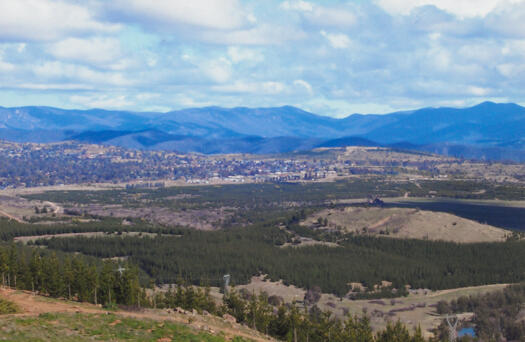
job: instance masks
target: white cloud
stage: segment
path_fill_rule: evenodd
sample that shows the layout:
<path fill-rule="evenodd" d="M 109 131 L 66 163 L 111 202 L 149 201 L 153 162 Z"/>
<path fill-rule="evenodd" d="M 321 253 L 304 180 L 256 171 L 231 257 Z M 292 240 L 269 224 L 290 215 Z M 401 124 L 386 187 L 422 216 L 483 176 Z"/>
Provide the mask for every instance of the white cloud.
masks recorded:
<path fill-rule="evenodd" d="M 0 59 L 0 71 L 2 72 L 6 72 L 13 71 L 15 69 L 15 65 L 4 61 Z"/>
<path fill-rule="evenodd" d="M 285 1 L 280 4 L 280 7 L 285 10 L 296 10 L 300 11 L 309 12 L 313 11 L 314 6 L 312 3 L 305 1 L 301 0 L 297 0 L 295 1 Z"/>
<path fill-rule="evenodd" d="M 0 3 L 0 39 L 11 41 L 28 41 L 53 40 L 66 36 L 87 34 L 93 32 L 114 32 L 118 30 L 120 26 L 115 24 L 110 24 L 97 21 L 87 7 L 74 4 L 63 1 L 45 0 L 2 0 Z"/>
<path fill-rule="evenodd" d="M 311 85 L 307 82 L 305 80 L 299 79 L 293 82 L 294 85 L 305 89 L 310 95 L 313 94 L 313 90 Z"/>
<path fill-rule="evenodd" d="M 47 62 L 33 66 L 32 70 L 37 79 L 45 81 L 62 81 L 65 83 L 82 83 L 102 85 L 127 86 L 131 86 L 135 83 L 125 77 L 122 73 L 116 72 L 107 72 L 97 71 L 85 66 L 55 61 L 53 62 Z"/>
<path fill-rule="evenodd" d="M 420 6 L 429 5 L 433 5 L 452 14 L 462 17 L 474 17 L 479 16 L 484 17 L 499 6 L 506 5 L 510 3 L 516 3 L 514 4 L 524 3 L 524 0 L 442 0 L 376 0 L 379 6 L 380 6 L 391 14 L 401 14 L 406 15 L 413 9 Z"/>
<path fill-rule="evenodd" d="M 3 60 L 3 56 L 4 52 L 0 49 L 0 71 L 3 72 L 7 72 L 12 71 L 15 69 L 15 65 L 11 63 L 6 62 Z"/>
<path fill-rule="evenodd" d="M 226 93 L 245 93 L 260 94 L 275 95 L 283 92 L 286 90 L 286 86 L 281 82 L 274 81 L 258 82 L 254 82 L 236 81 L 232 84 L 228 84 L 211 87 L 215 91 Z"/>
<path fill-rule="evenodd" d="M 523 2 L 518 4 L 502 6 L 487 15 L 484 21 L 485 27 L 488 31 L 496 33 L 502 36 L 516 38 L 525 38 L 525 0 Z"/>
<path fill-rule="evenodd" d="M 353 12 L 341 7 L 327 7 L 300 0 L 296 1 L 285 1 L 281 3 L 280 8 L 289 11 L 299 11 L 309 23 L 319 26 L 323 26 L 350 27 L 355 25 L 357 21 L 356 15 Z"/>
<path fill-rule="evenodd" d="M 142 23 L 148 26 L 159 27 L 170 30 L 179 28 L 183 25 L 212 29 L 229 30 L 239 28 L 254 20 L 254 18 L 242 8 L 238 0 L 195 0 L 189 1 L 157 0 L 153 2 L 150 0 L 118 0 L 108 5 L 115 10 L 115 16 L 125 15 L 130 20 Z"/>
<path fill-rule="evenodd" d="M 142 101 L 146 101 L 161 97 L 160 96 L 160 94 L 156 93 L 139 93 L 141 94 L 136 95 L 137 100 Z"/>
<path fill-rule="evenodd" d="M 443 71 L 447 71 L 451 65 L 452 58 L 450 53 L 444 48 L 440 47 L 436 47 L 427 51 L 428 58 L 427 61 L 437 70 Z"/>
<path fill-rule="evenodd" d="M 292 26 L 285 26 L 278 24 L 271 25 L 269 24 L 261 24 L 252 28 L 229 31 L 226 32 L 214 30 L 207 30 L 202 32 L 198 35 L 200 39 L 206 42 L 214 44 L 241 45 L 276 45 L 285 43 L 291 41 L 301 40 L 307 37 L 306 33 L 300 29 Z"/>
<path fill-rule="evenodd" d="M 270 94 L 278 94 L 284 91 L 285 90 L 285 86 L 282 82 L 268 81 L 270 82 L 265 82 L 262 84 L 262 88 L 265 93 Z"/>
<path fill-rule="evenodd" d="M 513 78 L 518 79 L 522 79 L 525 75 L 525 64 L 521 63 L 503 63 L 505 64 L 500 64 L 496 67 L 499 73 L 505 77 L 511 79 Z"/>
<path fill-rule="evenodd" d="M 234 46 L 228 48 L 227 53 L 233 63 L 237 63 L 246 61 L 249 62 L 258 62 L 263 61 L 264 57 L 261 52 L 252 49 L 242 48 Z"/>
<path fill-rule="evenodd" d="M 321 35 L 325 37 L 329 42 L 332 47 L 338 49 L 342 49 L 347 48 L 351 45 L 351 41 L 349 37 L 345 34 L 341 33 L 328 33 L 325 31 L 320 31 Z"/>
<path fill-rule="evenodd" d="M 96 88 L 90 85 L 75 83 L 49 83 L 26 83 L 20 84 L 16 86 L 17 88 L 33 90 L 92 90 Z"/>
<path fill-rule="evenodd" d="M 505 42 L 501 50 L 501 54 L 505 56 L 514 56 L 518 58 L 525 58 L 525 40 L 510 40 Z"/>
<path fill-rule="evenodd" d="M 318 6 L 315 10 L 310 13 L 305 13 L 305 18 L 312 23 L 317 25 L 322 26 L 349 27 L 353 27 L 357 23 L 357 19 L 355 14 L 347 10 L 339 8 L 329 8 Z"/>
<path fill-rule="evenodd" d="M 124 95 L 113 96 L 107 95 L 74 95 L 69 98 L 70 102 L 74 104 L 79 105 L 85 108 L 103 108 L 116 109 L 125 108 L 135 104 Z"/>
<path fill-rule="evenodd" d="M 115 38 L 103 37 L 95 37 L 87 39 L 73 38 L 68 38 L 55 43 L 48 47 L 48 52 L 57 58 L 64 60 L 69 60 L 73 61 L 86 62 L 94 64 L 108 64 L 116 61 L 122 54 L 119 41 Z"/>
<path fill-rule="evenodd" d="M 200 65 L 200 69 L 202 70 L 205 75 L 213 81 L 218 83 L 222 83 L 227 82 L 230 78 L 232 73 L 231 68 L 230 62 L 224 58 L 205 62 Z"/>
<path fill-rule="evenodd" d="M 474 44 L 466 44 L 460 47 L 457 51 L 458 55 L 472 62 L 478 62 L 484 64 L 490 64 L 494 61 L 500 56 L 501 52 L 498 46 L 487 42 L 484 42 L 480 44 L 472 43 Z"/>
<path fill-rule="evenodd" d="M 255 93 L 258 91 L 259 87 L 258 83 L 252 82 L 236 81 L 232 84 L 222 85 L 212 87 L 212 90 L 220 92 L 229 93 Z"/>
<path fill-rule="evenodd" d="M 485 96 L 489 95 L 492 91 L 491 89 L 477 86 L 470 86 L 467 88 L 467 92 L 475 96 Z"/>

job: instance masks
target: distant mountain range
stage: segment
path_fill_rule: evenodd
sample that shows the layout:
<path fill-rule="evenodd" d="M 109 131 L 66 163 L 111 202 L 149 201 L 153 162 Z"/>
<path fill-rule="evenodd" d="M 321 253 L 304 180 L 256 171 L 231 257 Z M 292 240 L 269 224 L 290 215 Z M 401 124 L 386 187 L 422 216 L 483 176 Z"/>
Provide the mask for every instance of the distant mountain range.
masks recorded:
<path fill-rule="evenodd" d="M 116 145 L 130 148 L 168 150 L 183 152 L 218 153 L 273 153 L 306 150 L 318 147 L 331 147 L 355 145 L 366 146 L 386 146 L 480 159 L 525 161 L 525 107 L 510 103 L 502 104 L 485 102 L 469 108 L 425 108 L 417 110 L 380 115 L 368 115 L 354 114 L 342 119 L 337 119 L 313 114 L 291 106 L 271 108 L 231 108 L 211 107 L 186 109 L 165 113 L 145 112 L 111 111 L 99 109 L 83 110 L 69 110 L 47 107 L 34 107 L 0 108 L 0 139 L 21 142 L 55 142 L 69 140 L 91 143 Z"/>

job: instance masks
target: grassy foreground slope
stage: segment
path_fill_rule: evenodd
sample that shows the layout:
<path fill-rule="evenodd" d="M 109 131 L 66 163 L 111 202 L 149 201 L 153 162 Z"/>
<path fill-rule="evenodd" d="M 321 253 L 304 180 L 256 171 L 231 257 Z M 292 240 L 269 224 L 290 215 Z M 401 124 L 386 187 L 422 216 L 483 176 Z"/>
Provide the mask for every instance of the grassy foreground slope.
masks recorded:
<path fill-rule="evenodd" d="M 92 314 L 50 313 L 37 316 L 23 317 L 12 316 L 0 318 L 3 327 L 0 331 L 0 339 L 12 341 L 90 341 L 94 340 L 105 341 L 196 341 L 222 342 L 226 340 L 224 336 L 219 336 L 201 332 L 196 332 L 180 324 L 132 318 L 120 318 L 116 315 Z M 236 341 L 244 341 L 238 337 Z"/>
<path fill-rule="evenodd" d="M 0 313 L 0 340 L 17 341 L 172 341 L 207 341 L 211 342 L 234 341 L 271 341 L 271 339 L 236 323 L 232 323 L 214 316 L 205 316 L 188 313 L 177 313 L 160 310 L 145 309 L 137 311 L 108 311 L 95 305 L 51 298 L 31 294 L 30 292 L 0 288 L 0 305 L 10 309 Z"/>

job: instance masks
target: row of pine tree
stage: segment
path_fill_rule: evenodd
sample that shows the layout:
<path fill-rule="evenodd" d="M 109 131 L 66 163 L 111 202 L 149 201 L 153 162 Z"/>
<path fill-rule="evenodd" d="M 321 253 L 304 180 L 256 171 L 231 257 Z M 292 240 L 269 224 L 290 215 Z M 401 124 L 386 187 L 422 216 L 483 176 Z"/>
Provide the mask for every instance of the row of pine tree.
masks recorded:
<path fill-rule="evenodd" d="M 15 245 L 7 247 L 0 247 L 0 281 L 3 286 L 32 291 L 39 294 L 53 297 L 107 305 L 115 304 L 134 305 L 139 305 L 146 302 L 146 292 L 140 285 L 138 268 L 128 264 L 121 267 L 114 261 L 105 261 L 101 263 L 90 262 L 82 256 L 72 256 L 66 255 L 60 258 L 54 253 L 41 253 L 36 249 L 22 248 Z"/>

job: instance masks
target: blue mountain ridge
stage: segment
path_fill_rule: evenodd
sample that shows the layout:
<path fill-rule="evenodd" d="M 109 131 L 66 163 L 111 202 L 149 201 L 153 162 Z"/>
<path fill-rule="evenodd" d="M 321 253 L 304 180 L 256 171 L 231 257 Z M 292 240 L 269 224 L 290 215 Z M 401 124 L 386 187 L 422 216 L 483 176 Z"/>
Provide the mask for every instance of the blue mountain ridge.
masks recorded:
<path fill-rule="evenodd" d="M 484 102 L 476 106 L 465 108 L 424 108 L 417 110 L 380 115 L 353 114 L 341 119 L 318 115 L 290 106 L 266 108 L 249 108 L 245 107 L 229 108 L 215 107 L 191 108 L 164 113 L 148 112 L 115 111 L 99 109 L 75 110 L 36 106 L 8 108 L 0 107 L 0 139 L 21 142 L 54 142 L 71 140 L 141 149 L 169 150 L 183 152 L 216 153 L 273 153 L 306 150 L 318 147 L 361 146 L 388 146 L 480 159 L 503 159 L 525 161 L 525 108 L 513 103 Z"/>

